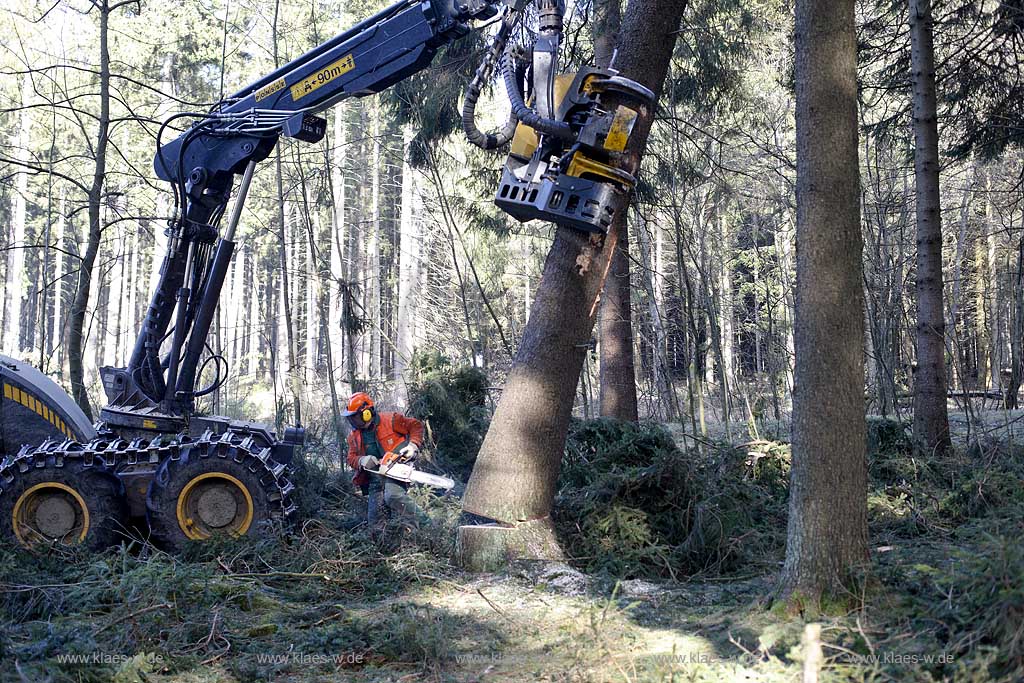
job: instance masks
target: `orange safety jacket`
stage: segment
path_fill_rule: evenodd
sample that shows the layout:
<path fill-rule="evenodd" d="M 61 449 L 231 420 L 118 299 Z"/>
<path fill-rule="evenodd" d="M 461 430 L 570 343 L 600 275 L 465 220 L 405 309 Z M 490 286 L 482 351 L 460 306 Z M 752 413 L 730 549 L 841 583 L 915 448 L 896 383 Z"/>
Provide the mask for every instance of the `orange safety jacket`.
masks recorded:
<path fill-rule="evenodd" d="M 401 447 L 407 441 L 421 447 L 423 442 L 424 428 L 422 422 L 416 419 L 405 416 L 399 413 L 378 413 L 379 420 L 376 429 L 377 440 L 385 454 Z M 367 454 L 363 437 L 362 430 L 354 429 L 347 438 L 348 448 L 347 462 L 357 473 L 353 478 L 353 483 L 358 486 L 363 486 L 369 483 L 369 475 L 359 467 L 359 459 Z"/>

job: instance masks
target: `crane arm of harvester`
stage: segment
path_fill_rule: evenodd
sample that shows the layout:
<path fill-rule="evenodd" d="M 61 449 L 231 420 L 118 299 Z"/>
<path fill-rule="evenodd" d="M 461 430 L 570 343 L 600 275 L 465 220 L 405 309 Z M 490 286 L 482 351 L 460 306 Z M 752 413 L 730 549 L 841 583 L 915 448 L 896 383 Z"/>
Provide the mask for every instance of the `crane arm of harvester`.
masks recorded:
<path fill-rule="evenodd" d="M 178 114 L 161 127 L 154 164 L 157 175 L 172 185 L 177 210 L 168 227 L 168 248 L 157 284 L 126 369 L 105 368 L 103 380 L 110 404 L 102 414 L 107 423 L 140 427 L 139 406 L 148 407 L 150 425 L 159 415 L 186 416 L 193 410 L 195 397 L 210 391 L 196 388 L 199 365 L 234 246 L 234 234 L 256 162 L 268 157 L 282 135 L 311 143 L 323 139 L 327 122 L 316 114 L 342 100 L 376 93 L 428 67 L 439 48 L 470 31 L 472 22 L 490 19 L 502 11 L 519 12 L 528 0 L 401 0 L 230 96 L 209 112 Z M 195 122 L 174 140 L 163 142 L 168 123 L 192 116 Z M 227 227 L 218 229 L 237 176 L 241 176 Z"/>
<path fill-rule="evenodd" d="M 154 165 L 158 176 L 172 185 L 176 209 L 167 231 L 169 244 L 159 280 L 126 368 L 100 368 L 108 402 L 100 418 L 112 428 L 173 433 L 182 429 L 194 411 L 195 398 L 213 392 L 223 381 L 221 358 L 211 353 L 203 363 L 215 363 L 215 380 L 205 388 L 195 387 L 204 367 L 200 364 L 234 247 L 234 235 L 256 163 L 268 157 L 282 135 L 311 143 L 323 139 L 327 122 L 316 114 L 344 99 L 374 94 L 428 67 L 439 48 L 472 30 L 473 23 L 504 15 L 464 99 L 463 127 L 470 142 L 488 150 L 512 143 L 494 203 L 518 220 L 544 219 L 588 231 L 603 232 L 625 204 L 635 178 L 618 167 L 640 108 L 654 103 L 651 91 L 608 70 L 585 67 L 575 74 L 558 75 L 558 53 L 562 32 L 563 0 L 402 0 L 338 35 L 224 100 L 207 113 L 179 113 L 161 126 Z M 500 134 L 485 135 L 475 126 L 475 105 L 484 84 L 496 67 L 500 69 L 513 115 Z M 505 45 L 522 10 L 532 1 L 537 6 L 538 28 L 531 54 L 532 93 L 523 93 L 523 59 Z M 195 122 L 175 139 L 162 143 L 170 122 L 189 117 Z M 237 176 L 241 176 L 226 227 L 219 227 Z M 609 94 L 628 105 L 604 106 L 602 98 Z"/>

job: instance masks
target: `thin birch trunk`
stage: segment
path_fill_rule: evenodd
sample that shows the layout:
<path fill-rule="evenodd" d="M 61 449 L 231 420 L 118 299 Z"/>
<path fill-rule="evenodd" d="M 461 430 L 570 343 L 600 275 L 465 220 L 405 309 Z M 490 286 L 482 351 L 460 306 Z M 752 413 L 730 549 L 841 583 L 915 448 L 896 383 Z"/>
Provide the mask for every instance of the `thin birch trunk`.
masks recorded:
<path fill-rule="evenodd" d="M 422 248 L 422 237 L 418 231 L 419 220 L 415 213 L 415 176 L 409 160 L 413 135 L 411 126 L 406 126 L 403 131 L 403 147 L 405 151 L 403 158 L 399 249 L 398 310 L 396 325 L 396 347 L 394 356 L 393 377 L 398 407 L 403 408 L 408 405 L 407 367 L 413 356 L 414 348 L 417 293 L 415 286 L 419 279 L 420 255 Z"/>
<path fill-rule="evenodd" d="M 23 299 L 26 293 L 25 280 L 26 228 L 28 185 L 28 172 L 21 172 L 17 174 L 12 195 L 11 216 L 11 240 L 9 244 L 5 297 L 7 312 L 4 319 L 3 344 L 4 350 L 15 355 L 20 353 L 22 346 L 21 324 Z M 15 160 L 26 162 L 30 159 L 29 147 L 32 122 L 32 110 L 28 107 L 33 92 L 32 71 L 26 71 L 22 82 L 20 119 L 17 134 L 13 142 Z"/>
<path fill-rule="evenodd" d="M 64 347 L 61 342 L 64 338 L 64 277 L 64 265 L 65 235 L 67 219 L 66 214 L 66 188 L 62 185 L 60 191 L 57 216 L 55 240 L 56 247 L 54 263 L 54 286 L 53 329 L 51 340 L 52 345 L 57 351 L 57 365 L 62 375 L 64 372 Z"/>
<path fill-rule="evenodd" d="M 333 226 L 330 243 L 328 342 L 333 362 L 337 363 L 346 358 L 345 342 L 349 334 L 344 325 L 344 305 L 342 289 L 342 283 L 347 281 L 347 269 L 345 265 L 347 229 L 345 217 L 346 201 L 345 156 L 345 147 L 347 140 L 347 129 L 345 119 L 346 110 L 339 106 L 334 114 L 332 162 L 330 172 L 333 206 L 332 218 Z"/>
<path fill-rule="evenodd" d="M 92 0 L 93 6 L 97 8 L 99 17 L 99 108 L 92 181 L 87 197 L 89 222 L 87 244 L 82 256 L 77 289 L 71 309 L 71 323 L 68 334 L 69 373 L 73 397 L 90 420 L 92 415 L 86 384 L 83 350 L 85 327 L 92 284 L 94 266 L 98 252 L 103 228 L 100 213 L 106 173 L 106 158 L 110 120 L 110 61 L 108 47 L 108 30 L 110 6 L 107 0 Z"/>
<path fill-rule="evenodd" d="M 370 381 L 378 381 L 381 376 L 381 288 L 380 263 L 381 225 L 381 208 L 380 204 L 381 184 L 381 131 L 379 106 L 374 106 L 371 111 L 372 123 L 370 128 L 372 137 L 371 174 L 371 220 L 366 262 L 369 288 L 367 298 L 367 315 L 370 335 L 368 368 Z"/>
<path fill-rule="evenodd" d="M 663 288 L 660 283 L 661 253 L 661 230 L 656 221 L 652 224 L 642 220 L 636 231 L 640 252 L 641 261 L 648 265 L 644 270 L 644 285 L 647 295 L 647 304 L 651 327 L 651 367 L 659 401 L 656 405 L 664 407 L 659 416 L 669 421 L 677 416 L 674 393 L 668 371 L 665 352 L 666 342 L 665 326 L 662 316 L 661 300 L 664 296 L 658 291 Z M 655 232 L 654 245 L 648 231 L 649 224 Z"/>
<path fill-rule="evenodd" d="M 249 315 L 248 319 L 249 331 L 245 358 L 246 362 L 247 375 L 253 383 L 259 379 L 259 360 L 261 356 L 260 313 L 260 302 L 263 297 L 257 294 L 261 289 L 261 284 L 258 251 L 252 248 L 243 251 L 243 256 L 247 256 L 250 278 L 248 282 L 249 296 Z"/>
<path fill-rule="evenodd" d="M 51 150 L 49 157 L 49 173 L 47 179 L 47 198 L 46 219 L 43 243 L 43 262 L 41 268 L 39 280 L 39 311 L 37 319 L 39 337 L 38 344 L 38 366 L 43 372 L 47 371 L 48 359 L 51 352 L 47 347 L 51 338 L 49 334 L 50 314 L 49 300 L 51 289 L 51 274 L 50 263 L 53 241 L 54 223 L 54 174 L 54 156 L 51 151 L 56 148 L 57 134 L 57 128 L 56 107 L 52 113 L 50 142 Z"/>
<path fill-rule="evenodd" d="M 283 320 L 287 342 L 287 353 L 288 365 L 286 377 L 288 377 L 292 396 L 294 422 L 300 425 L 302 421 L 301 396 L 298 375 L 297 351 L 292 312 L 292 303 L 290 298 L 291 286 L 288 261 L 287 244 L 288 233 L 287 229 L 281 148 L 276 149 L 275 160 L 277 200 L 277 225 L 280 245 L 279 249 L 281 282 L 280 291 Z M 280 0 L 276 0 L 272 28 L 273 55 L 275 66 L 280 66 L 278 38 L 278 24 L 280 8 Z"/>

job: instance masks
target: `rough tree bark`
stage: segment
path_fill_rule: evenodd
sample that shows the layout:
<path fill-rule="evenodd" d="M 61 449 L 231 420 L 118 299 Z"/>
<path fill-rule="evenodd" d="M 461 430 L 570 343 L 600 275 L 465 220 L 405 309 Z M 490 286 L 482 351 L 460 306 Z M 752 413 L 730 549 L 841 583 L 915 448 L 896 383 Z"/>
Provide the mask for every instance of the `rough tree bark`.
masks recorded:
<path fill-rule="evenodd" d="M 600 353 L 599 398 L 601 416 L 633 421 L 638 421 L 637 397 L 632 332 L 629 259 L 626 211 L 618 219 L 621 223 L 616 229 L 619 233 L 618 245 L 612 257 L 608 278 L 601 295 L 599 322 Z M 618 42 L 621 23 L 620 0 L 600 0 L 594 3 L 594 16 L 591 31 L 594 43 L 595 64 L 606 68 L 612 60 Z"/>
<path fill-rule="evenodd" d="M 630 285 L 630 273 L 626 221 L 624 217 L 617 220 L 620 234 L 618 247 L 613 255 L 609 275 L 600 301 L 600 346 L 599 399 L 601 416 L 633 421 L 639 420 L 633 348 Z"/>
<path fill-rule="evenodd" d="M 823 598 L 839 597 L 848 586 L 853 568 L 867 559 L 866 468 L 863 339 L 862 241 L 859 218 L 859 183 L 857 126 L 856 41 L 853 0 L 798 0 L 796 4 L 797 266 L 795 321 L 795 387 L 793 403 L 792 466 L 786 560 L 782 573 L 781 594 L 795 610 L 817 609 Z"/>
<path fill-rule="evenodd" d="M 915 136 L 915 164 L 917 247 L 916 277 L 917 315 L 916 337 L 917 349 L 917 365 L 913 383 L 914 407 L 914 434 L 920 444 L 930 452 L 941 454 L 950 447 L 947 401 L 947 382 L 945 366 L 945 331 L 943 296 L 941 214 L 939 186 L 938 132 L 933 39 L 933 22 L 930 0 L 910 0 L 911 70 L 913 93 L 913 124 Z"/>
<path fill-rule="evenodd" d="M 488 557 L 486 564 L 500 563 L 506 557 L 557 557 L 559 553 L 549 518 L 575 392 L 596 317 L 597 301 L 623 226 L 616 222 L 603 238 L 559 226 L 547 259 L 529 320 L 495 414 L 479 454 L 464 497 L 465 511 L 495 520 L 506 526 L 464 527 L 460 532 L 460 556 L 467 565 L 482 568 L 475 547 Z M 618 66 L 625 77 L 632 78 L 660 94 L 675 43 L 677 27 L 687 4 L 684 0 L 632 0 L 624 17 Z M 641 111 L 626 154 L 626 167 L 637 172 L 653 120 L 653 110 Z M 491 541 L 497 539 L 504 552 L 495 552 Z"/>

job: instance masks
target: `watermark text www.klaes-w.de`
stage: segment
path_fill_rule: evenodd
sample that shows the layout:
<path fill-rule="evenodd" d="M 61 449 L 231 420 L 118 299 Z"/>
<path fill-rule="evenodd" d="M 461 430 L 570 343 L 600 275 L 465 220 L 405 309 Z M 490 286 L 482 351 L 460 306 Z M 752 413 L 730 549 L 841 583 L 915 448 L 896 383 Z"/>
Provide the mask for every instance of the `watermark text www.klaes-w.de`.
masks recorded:
<path fill-rule="evenodd" d="M 535 662 L 537 657 L 523 654 L 510 654 L 494 652 L 492 653 L 474 653 L 454 654 L 455 662 L 461 665 L 466 664 L 476 665 L 487 664 L 511 664 Z"/>
<path fill-rule="evenodd" d="M 843 653 L 828 660 L 830 664 L 838 665 L 908 667 L 918 667 L 951 664 L 955 662 L 955 654 L 950 652 L 920 653 L 883 652 L 871 654 Z M 736 657 L 726 657 L 709 651 L 693 651 L 678 653 L 656 653 L 639 656 L 641 660 L 657 665 L 666 666 L 706 666 L 726 664 L 732 661 L 752 661 L 757 658 L 749 654 Z M 534 661 L 534 656 L 499 653 L 471 653 L 453 655 L 457 664 L 511 664 Z"/>
<path fill-rule="evenodd" d="M 351 666 L 365 663 L 365 653 L 357 652 L 331 653 L 310 653 L 288 652 L 286 653 L 262 653 L 256 655 L 256 659 L 259 664 L 308 666 L 316 665 Z"/>
<path fill-rule="evenodd" d="M 303 666 L 330 665 L 339 667 L 364 664 L 366 660 L 365 654 L 360 652 L 319 653 L 286 652 L 288 653 L 259 653 L 254 656 L 258 663 L 264 665 L 282 665 Z M 62 664 L 108 666 L 122 666 L 138 659 L 138 655 L 130 655 L 97 651 L 89 653 L 64 653 L 56 655 L 56 660 Z M 160 655 L 148 654 L 144 656 L 150 664 L 159 666 L 164 663 Z"/>
<path fill-rule="evenodd" d="M 887 652 L 867 654 L 845 653 L 838 656 L 834 661 L 847 664 L 860 665 L 911 666 L 928 666 L 954 663 L 956 658 L 954 653 L 944 651 L 935 653 L 909 653 Z"/>
<path fill-rule="evenodd" d="M 92 652 L 90 653 L 64 653 L 56 655 L 56 659 L 59 663 L 66 664 L 95 665 L 105 665 L 120 666 L 137 659 L 138 655 L 129 655 L 105 652 Z M 155 654 L 148 654 L 144 657 L 152 664 L 159 665 L 163 663 L 162 656 Z"/>
<path fill-rule="evenodd" d="M 866 654 L 844 652 L 827 660 L 832 664 L 842 664 L 860 666 L 897 666 L 913 667 L 951 664 L 955 662 L 955 654 L 950 652 L 924 653 L 911 653 L 885 652 Z M 695 651 L 686 653 L 670 653 L 646 655 L 646 660 L 661 664 L 684 665 L 710 665 L 728 662 L 730 658 L 703 651 Z M 737 657 L 738 660 L 749 660 L 754 659 L 749 655 Z"/>

